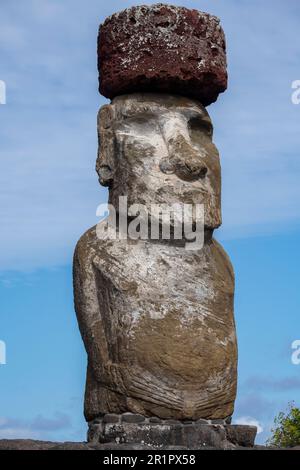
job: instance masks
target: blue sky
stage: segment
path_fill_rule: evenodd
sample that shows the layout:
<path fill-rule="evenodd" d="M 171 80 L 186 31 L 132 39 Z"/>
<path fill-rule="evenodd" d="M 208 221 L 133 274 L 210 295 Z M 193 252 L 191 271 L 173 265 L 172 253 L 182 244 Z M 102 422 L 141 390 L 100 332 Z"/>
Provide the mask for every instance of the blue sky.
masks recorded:
<path fill-rule="evenodd" d="M 99 187 L 94 169 L 97 149 L 96 118 L 98 108 L 107 101 L 97 92 L 96 40 L 99 23 L 108 15 L 138 2 L 58 0 L 2 0 L 0 20 L 0 78 L 7 84 L 7 105 L 0 105 L 0 208 L 1 220 L 0 245 L 0 339 L 7 343 L 7 365 L 0 367 L 0 437 L 28 437 L 63 440 L 83 440 L 86 428 L 82 415 L 82 407 L 86 361 L 73 310 L 71 270 L 72 254 L 76 241 L 85 230 L 96 223 L 96 207 L 107 198 L 106 190 Z M 220 17 L 227 36 L 229 80 L 229 90 L 208 108 L 215 126 L 215 141 L 220 151 L 223 181 L 223 225 L 216 235 L 231 256 L 236 272 L 236 316 L 239 344 L 239 386 L 235 420 L 257 419 L 263 429 L 257 441 L 264 442 L 275 414 L 293 400 L 300 405 L 300 367 L 291 363 L 291 342 L 300 338 L 299 248 L 300 220 L 300 107 L 291 103 L 291 82 L 300 78 L 299 60 L 300 50 L 299 34 L 300 6 L 298 0 L 252 0 L 174 1 L 170 3 L 206 10 Z"/>

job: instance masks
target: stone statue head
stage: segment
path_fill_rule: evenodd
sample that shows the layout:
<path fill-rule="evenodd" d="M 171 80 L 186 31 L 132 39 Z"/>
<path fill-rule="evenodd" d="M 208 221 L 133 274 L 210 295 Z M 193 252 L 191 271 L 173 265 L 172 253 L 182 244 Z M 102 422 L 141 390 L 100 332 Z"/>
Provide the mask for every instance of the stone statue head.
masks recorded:
<path fill-rule="evenodd" d="M 221 183 L 219 154 L 212 141 L 213 127 L 206 109 L 197 101 L 176 95 L 145 93 L 135 93 L 114 98 L 111 104 L 105 105 L 100 109 L 98 117 L 99 152 L 96 167 L 100 183 L 109 187 L 109 202 L 117 209 L 119 196 L 127 196 L 129 206 L 133 204 L 143 204 L 150 210 L 151 204 L 204 204 L 205 228 L 214 229 L 221 225 Z"/>

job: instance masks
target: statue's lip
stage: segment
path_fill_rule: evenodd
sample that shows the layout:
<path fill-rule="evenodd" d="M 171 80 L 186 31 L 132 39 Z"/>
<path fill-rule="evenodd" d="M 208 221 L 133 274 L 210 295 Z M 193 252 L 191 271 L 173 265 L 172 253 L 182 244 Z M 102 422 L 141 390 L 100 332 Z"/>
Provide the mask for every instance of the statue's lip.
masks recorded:
<path fill-rule="evenodd" d="M 178 170 L 173 173 L 180 179 L 187 182 L 195 182 L 201 180 L 206 176 L 202 174 L 202 170 L 199 170 L 199 172 L 191 174 L 187 172 Z M 207 172 L 206 170 L 205 175 Z"/>

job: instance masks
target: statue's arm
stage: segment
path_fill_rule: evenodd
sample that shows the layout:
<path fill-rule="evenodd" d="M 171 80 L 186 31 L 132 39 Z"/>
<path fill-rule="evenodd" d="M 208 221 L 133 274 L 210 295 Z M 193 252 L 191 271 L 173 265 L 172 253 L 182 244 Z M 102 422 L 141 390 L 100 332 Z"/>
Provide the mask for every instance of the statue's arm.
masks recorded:
<path fill-rule="evenodd" d="M 93 264 L 94 252 L 92 239 L 94 235 L 92 228 L 79 241 L 75 249 L 73 267 L 74 301 L 77 318 L 80 330 L 88 357 L 89 362 L 93 370 L 96 379 L 102 382 L 106 382 L 105 369 L 109 362 L 109 357 L 103 319 L 101 315 L 101 307 L 99 303 L 97 292 L 97 270 Z"/>
<path fill-rule="evenodd" d="M 226 278 L 228 282 L 228 286 L 234 295 L 235 285 L 235 276 L 233 267 L 230 259 L 227 253 L 220 243 L 215 239 L 213 239 L 214 252 L 216 260 L 218 261 L 218 264 L 219 268 L 223 270 L 224 274 L 224 278 Z"/>

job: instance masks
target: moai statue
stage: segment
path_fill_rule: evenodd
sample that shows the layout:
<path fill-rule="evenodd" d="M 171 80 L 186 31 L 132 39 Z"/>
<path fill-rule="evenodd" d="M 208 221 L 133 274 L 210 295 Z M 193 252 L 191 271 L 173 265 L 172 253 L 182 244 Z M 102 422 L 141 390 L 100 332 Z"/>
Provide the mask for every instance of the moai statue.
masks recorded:
<path fill-rule="evenodd" d="M 74 288 L 76 313 L 88 357 L 88 366 L 85 399 L 85 416 L 89 424 L 89 440 L 106 441 L 118 438 L 125 442 L 145 441 L 151 444 L 170 443 L 190 445 L 191 433 L 201 438 L 200 425 L 215 423 L 226 426 L 217 438 L 227 442 L 228 436 L 224 430 L 229 425 L 236 395 L 237 367 L 237 348 L 233 308 L 234 294 L 234 274 L 229 258 L 213 236 L 213 231 L 221 225 L 221 180 L 219 154 L 212 140 L 212 124 L 205 107 L 217 99 L 219 93 L 226 89 L 227 81 L 224 34 L 216 17 L 194 10 L 158 4 L 153 6 L 134 7 L 109 17 L 100 28 L 98 49 L 101 93 L 113 101 L 101 108 L 98 117 L 99 153 L 96 166 L 101 184 L 109 188 L 109 203 L 118 210 L 117 227 L 120 220 L 119 197 L 126 197 L 128 206 L 140 204 L 152 215 L 152 205 L 201 204 L 204 208 L 203 244 L 197 249 L 188 249 L 186 239 L 164 238 L 160 232 L 158 237 L 130 238 L 101 236 L 107 226 L 105 221 L 87 231 L 77 244 L 74 259 Z M 197 213 L 192 212 L 192 223 L 197 225 Z M 130 214 L 125 214 L 127 223 L 132 220 Z M 192 430 L 185 424 L 188 420 L 192 425 Z"/>

